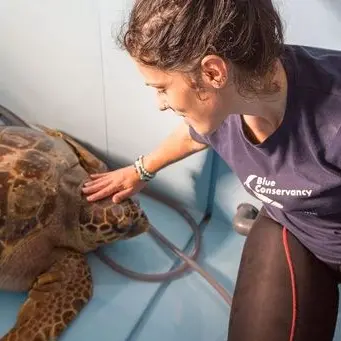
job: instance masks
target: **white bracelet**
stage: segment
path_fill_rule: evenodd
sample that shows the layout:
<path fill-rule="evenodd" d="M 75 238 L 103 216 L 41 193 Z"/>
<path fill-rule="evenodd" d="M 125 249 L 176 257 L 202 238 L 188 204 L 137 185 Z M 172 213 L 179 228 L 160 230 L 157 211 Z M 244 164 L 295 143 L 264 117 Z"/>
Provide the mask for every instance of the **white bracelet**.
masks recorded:
<path fill-rule="evenodd" d="M 154 178 L 156 174 L 148 172 L 144 167 L 143 162 L 143 155 L 142 155 L 138 157 L 134 164 L 136 170 L 139 175 L 141 180 L 145 181 L 149 181 Z"/>

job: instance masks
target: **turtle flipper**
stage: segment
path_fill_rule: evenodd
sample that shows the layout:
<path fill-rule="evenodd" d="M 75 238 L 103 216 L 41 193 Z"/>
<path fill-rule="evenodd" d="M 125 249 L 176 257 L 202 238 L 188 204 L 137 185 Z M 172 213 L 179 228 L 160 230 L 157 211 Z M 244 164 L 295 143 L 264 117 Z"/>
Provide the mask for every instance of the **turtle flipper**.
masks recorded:
<path fill-rule="evenodd" d="M 80 312 L 92 296 L 92 282 L 90 270 L 84 255 L 70 250 L 61 250 L 60 256 L 48 271 L 38 278 L 30 291 L 27 299 L 24 303 L 19 312 L 15 326 L 4 337 L 0 339 L 2 341 L 55 341 L 68 326 L 71 322 Z"/>
<path fill-rule="evenodd" d="M 58 130 L 49 128 L 40 124 L 36 124 L 35 126 L 50 136 L 62 138 L 64 141 L 70 145 L 78 157 L 83 168 L 90 174 L 106 172 L 108 171 L 107 165 L 101 160 L 94 155 L 88 150 L 73 138 L 67 134 Z"/>

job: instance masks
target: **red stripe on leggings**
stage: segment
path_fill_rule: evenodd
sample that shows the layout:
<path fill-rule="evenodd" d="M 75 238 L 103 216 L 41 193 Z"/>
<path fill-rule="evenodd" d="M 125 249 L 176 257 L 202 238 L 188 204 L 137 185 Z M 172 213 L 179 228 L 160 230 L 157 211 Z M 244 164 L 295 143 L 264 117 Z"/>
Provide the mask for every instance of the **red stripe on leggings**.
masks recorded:
<path fill-rule="evenodd" d="M 292 304 L 293 309 L 292 316 L 292 323 L 291 328 L 290 337 L 289 341 L 293 341 L 294 339 L 295 329 L 296 325 L 297 309 L 297 300 L 295 280 L 295 276 L 293 267 L 293 263 L 291 257 L 288 242 L 287 234 L 287 230 L 284 226 L 282 234 L 283 238 L 283 243 L 285 250 L 287 261 L 289 268 L 291 278 L 292 294 L 292 300 L 293 306 Z"/>

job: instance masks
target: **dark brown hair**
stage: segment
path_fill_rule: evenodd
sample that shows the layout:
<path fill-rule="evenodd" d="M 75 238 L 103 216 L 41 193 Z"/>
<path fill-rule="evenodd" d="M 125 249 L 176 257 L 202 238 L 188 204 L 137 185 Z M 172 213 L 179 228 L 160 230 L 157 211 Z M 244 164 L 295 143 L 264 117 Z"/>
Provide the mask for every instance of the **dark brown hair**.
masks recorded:
<path fill-rule="evenodd" d="M 281 53 L 283 45 L 283 32 L 281 20 L 273 5 L 271 0 L 137 0 L 131 12 L 126 31 L 123 29 L 118 37 L 118 41 L 122 48 L 127 50 L 132 57 L 147 65 L 156 67 L 165 71 L 180 71 L 190 73 L 199 82 L 197 77 L 201 61 L 207 54 L 214 54 L 232 63 L 233 80 L 240 90 L 245 90 L 251 92 L 271 92 L 275 90 L 269 77 L 274 69 L 274 63 Z"/>

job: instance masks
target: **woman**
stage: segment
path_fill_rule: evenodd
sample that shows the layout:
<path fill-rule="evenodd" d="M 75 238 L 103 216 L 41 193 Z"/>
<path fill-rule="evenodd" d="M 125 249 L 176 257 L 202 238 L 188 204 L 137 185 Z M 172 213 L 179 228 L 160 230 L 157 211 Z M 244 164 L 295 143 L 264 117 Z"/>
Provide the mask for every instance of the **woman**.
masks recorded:
<path fill-rule="evenodd" d="M 313 48 L 284 45 L 281 20 L 270 0 L 141 0 L 136 2 L 132 11 L 127 31 L 122 35 L 121 44 L 129 53 L 148 85 L 157 89 L 161 110 L 170 109 L 184 118 L 184 123 L 154 151 L 137 161 L 134 165 L 104 174 L 95 174 L 91 182 L 85 184 L 84 191 L 89 200 L 98 200 L 111 194 L 116 203 L 140 191 L 153 176 L 163 168 L 209 146 L 215 149 L 239 178 L 248 192 L 262 200 L 264 205 L 245 243 L 235 291 L 229 326 L 228 341 L 332 341 L 338 309 L 338 282 L 340 278 L 341 248 L 341 155 L 339 151 L 341 140 L 341 53 Z"/>

